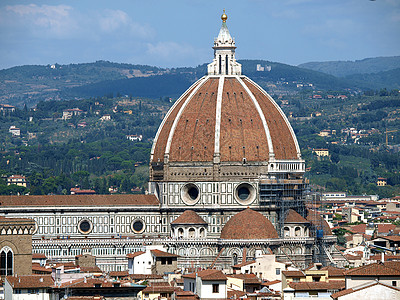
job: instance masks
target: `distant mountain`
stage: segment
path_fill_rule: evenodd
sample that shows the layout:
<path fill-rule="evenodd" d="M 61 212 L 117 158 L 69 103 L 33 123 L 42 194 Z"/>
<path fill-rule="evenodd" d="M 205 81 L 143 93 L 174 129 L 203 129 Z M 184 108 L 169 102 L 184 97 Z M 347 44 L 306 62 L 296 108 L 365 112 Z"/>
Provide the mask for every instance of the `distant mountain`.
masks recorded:
<path fill-rule="evenodd" d="M 72 97 L 80 97 L 101 96 L 109 94 L 122 94 L 131 95 L 135 97 L 157 98 L 166 96 L 171 97 L 177 97 L 183 93 L 193 82 L 206 74 L 207 68 L 207 63 L 196 67 L 178 68 L 169 70 L 165 74 L 158 76 L 124 79 L 104 81 L 85 85 L 64 90 L 62 95 Z M 287 90 L 292 89 L 297 89 L 297 82 L 307 83 L 311 83 L 320 89 L 333 89 L 335 90 L 353 87 L 349 83 L 342 79 L 337 78 L 331 75 L 284 64 L 260 60 L 240 60 L 243 68 L 243 73 L 254 80 L 264 88 L 268 90 L 268 83 L 285 82 L 282 87 Z M 255 71 L 258 64 L 265 67 L 269 66 L 272 70 Z"/>
<path fill-rule="evenodd" d="M 378 90 L 384 87 L 388 89 L 400 89 L 400 68 L 387 71 L 375 73 L 365 74 L 357 74 L 346 76 L 346 79 L 353 82 L 357 86 L 361 89 L 365 90 L 366 89 Z"/>
<path fill-rule="evenodd" d="M 93 63 L 62 65 L 32 66 L 23 66 L 0 70 L 0 102 L 18 106 L 26 104 L 30 107 L 35 106 L 39 101 L 80 99 L 89 97 L 120 94 L 146 98 L 177 97 L 195 81 L 207 73 L 207 64 L 203 64 L 196 67 L 176 68 L 167 69 L 143 65 L 123 64 L 104 61 L 98 61 Z M 272 94 L 280 94 L 295 93 L 304 88 L 315 88 L 321 90 L 367 89 L 376 89 L 394 87 L 398 86 L 396 73 L 381 74 L 340 78 L 321 72 L 285 64 L 260 60 L 241 60 L 243 73 L 255 81 Z"/>
<path fill-rule="evenodd" d="M 390 57 L 385 57 L 367 58 L 362 60 L 350 61 L 338 61 L 316 62 L 310 62 L 298 65 L 298 67 L 304 68 L 329 74 L 339 77 L 344 77 L 349 75 L 358 74 L 366 74 L 382 72 L 387 71 L 394 69 L 400 68 L 400 56 L 394 56 Z"/>

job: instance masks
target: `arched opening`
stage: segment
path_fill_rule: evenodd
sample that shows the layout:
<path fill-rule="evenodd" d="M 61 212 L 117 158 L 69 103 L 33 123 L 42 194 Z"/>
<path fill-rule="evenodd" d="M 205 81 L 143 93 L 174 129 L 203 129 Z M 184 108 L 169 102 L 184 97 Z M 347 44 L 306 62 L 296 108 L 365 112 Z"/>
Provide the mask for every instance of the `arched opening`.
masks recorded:
<path fill-rule="evenodd" d="M 194 228 L 190 228 L 188 232 L 189 234 L 189 238 L 195 238 L 195 229 Z"/>
<path fill-rule="evenodd" d="M 289 237 L 290 235 L 290 231 L 289 227 L 284 227 L 284 237 Z"/>
<path fill-rule="evenodd" d="M 0 275 L 3 276 L 13 275 L 13 253 L 11 249 L 7 246 L 3 248 L 0 253 Z"/>
<path fill-rule="evenodd" d="M 222 67 L 222 59 L 220 54 L 219 59 L 219 69 L 218 70 L 220 75 L 222 73 L 222 69 L 221 71 Z"/>
<path fill-rule="evenodd" d="M 200 235 L 199 233 L 200 238 L 204 238 L 205 236 L 205 229 L 203 228 L 200 229 Z"/>
<path fill-rule="evenodd" d="M 225 70 L 226 68 L 225 73 L 227 76 L 228 74 L 228 55 L 226 55 L 225 64 L 225 68 L 226 66 Z"/>
<path fill-rule="evenodd" d="M 301 235 L 301 228 L 300 227 L 296 227 L 295 230 L 295 236 L 298 237 Z"/>
<path fill-rule="evenodd" d="M 232 256 L 232 263 L 233 265 L 237 265 L 238 263 L 238 256 L 235 252 Z"/>
<path fill-rule="evenodd" d="M 181 228 L 179 228 L 178 231 L 178 238 L 183 238 L 184 234 L 184 230 Z"/>

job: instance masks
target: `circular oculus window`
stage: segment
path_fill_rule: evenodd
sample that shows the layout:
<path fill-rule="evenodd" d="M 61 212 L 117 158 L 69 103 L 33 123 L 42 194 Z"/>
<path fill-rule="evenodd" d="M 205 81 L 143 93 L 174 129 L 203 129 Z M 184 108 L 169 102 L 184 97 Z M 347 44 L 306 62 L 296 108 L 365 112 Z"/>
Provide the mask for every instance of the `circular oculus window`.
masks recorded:
<path fill-rule="evenodd" d="M 189 205 L 193 205 L 197 203 L 200 198 L 200 191 L 197 185 L 196 185 L 192 183 L 187 183 L 189 184 L 184 185 L 181 190 L 181 197 L 184 202 L 185 203 Z"/>
<path fill-rule="evenodd" d="M 83 234 L 87 234 L 91 232 L 93 228 L 92 222 L 90 220 L 86 219 L 82 219 L 78 224 L 78 228 L 79 232 Z"/>
<path fill-rule="evenodd" d="M 235 197 L 236 201 L 243 205 L 247 205 L 254 201 L 256 197 L 256 190 L 253 185 L 252 185 L 248 183 L 241 183 L 236 187 L 235 192 Z"/>
<path fill-rule="evenodd" d="M 132 231 L 136 233 L 142 233 L 145 229 L 145 225 L 142 219 L 136 219 L 132 221 L 131 226 Z"/>

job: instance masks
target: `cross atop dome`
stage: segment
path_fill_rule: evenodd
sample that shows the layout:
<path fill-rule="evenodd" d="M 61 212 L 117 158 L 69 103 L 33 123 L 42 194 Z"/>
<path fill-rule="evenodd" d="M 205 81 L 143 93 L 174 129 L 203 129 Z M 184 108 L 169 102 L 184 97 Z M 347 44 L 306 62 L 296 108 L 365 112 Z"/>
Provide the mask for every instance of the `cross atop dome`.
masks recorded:
<path fill-rule="evenodd" d="M 237 63 L 235 57 L 235 40 L 231 36 L 227 27 L 226 22 L 228 18 L 224 9 L 224 11 L 221 17 L 222 21 L 222 25 L 217 38 L 214 39 L 214 57 L 213 62 L 208 65 L 208 75 L 241 75 L 241 64 Z"/>

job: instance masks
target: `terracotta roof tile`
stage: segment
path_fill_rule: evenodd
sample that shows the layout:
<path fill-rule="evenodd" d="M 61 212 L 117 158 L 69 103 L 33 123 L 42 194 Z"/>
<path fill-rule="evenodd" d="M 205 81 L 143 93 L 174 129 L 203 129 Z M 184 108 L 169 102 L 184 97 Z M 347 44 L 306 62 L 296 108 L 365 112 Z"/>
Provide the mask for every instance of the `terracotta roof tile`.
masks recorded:
<path fill-rule="evenodd" d="M 223 228 L 220 235 L 221 239 L 265 239 L 278 238 L 277 232 L 272 224 L 264 215 L 249 208 L 247 208 L 230 218 Z"/>
<path fill-rule="evenodd" d="M 239 264 L 237 264 L 231 267 L 235 268 L 239 268 L 252 264 L 256 263 L 255 262 L 254 260 L 250 261 L 246 261 Z"/>
<path fill-rule="evenodd" d="M 304 218 L 298 213 L 294 210 L 293 209 L 289 209 L 287 215 L 285 219 L 285 223 L 311 223 L 308 221 Z"/>
<path fill-rule="evenodd" d="M 172 222 L 170 223 L 173 224 L 209 224 L 203 220 L 197 213 L 192 210 L 185 210 L 179 217 Z"/>
<path fill-rule="evenodd" d="M 52 206 L 74 206 L 72 207 L 81 206 L 139 206 L 144 205 L 155 206 L 159 206 L 159 200 L 153 195 L 136 195 L 123 194 L 119 195 L 36 195 L 12 196 L 0 196 L 0 205 L 3 207 L 16 207 L 23 206 L 21 207 Z"/>
<path fill-rule="evenodd" d="M 298 291 L 304 291 L 309 290 L 313 291 L 322 290 L 340 290 L 345 288 L 345 280 L 330 280 L 332 281 L 324 282 L 323 281 L 317 282 L 289 282 L 288 285 L 292 288 Z"/>
<path fill-rule="evenodd" d="M 129 275 L 128 271 L 111 271 L 110 273 L 109 271 L 109 276 L 112 277 L 125 277 Z"/>
<path fill-rule="evenodd" d="M 377 285 L 381 285 L 394 290 L 396 291 L 400 291 L 400 289 L 396 287 L 384 284 L 380 282 L 372 282 L 369 284 L 367 284 L 340 291 L 333 294 L 331 296 L 332 299 L 336 299 L 343 296 L 350 294 L 354 292 L 366 289 Z"/>
<path fill-rule="evenodd" d="M 182 276 L 185 278 L 192 278 L 192 279 L 196 278 L 196 273 L 198 277 L 199 277 L 203 280 L 227 280 L 227 279 L 226 275 L 219 270 L 213 269 L 207 269 L 198 272 L 185 275 Z"/>
<path fill-rule="evenodd" d="M 17 288 L 44 288 L 51 287 L 54 285 L 54 281 L 51 275 L 19 275 L 15 276 L 7 276 L 6 279 L 14 289 Z"/>
<path fill-rule="evenodd" d="M 254 274 L 230 274 L 232 275 L 227 275 L 227 277 L 242 279 L 243 280 L 245 284 L 261 284 L 261 280 Z"/>
<path fill-rule="evenodd" d="M 327 266 L 320 269 L 323 270 L 328 270 L 328 277 L 334 277 L 343 276 L 343 278 L 346 271 L 345 269 L 338 268 L 331 266 Z"/>
<path fill-rule="evenodd" d="M 283 274 L 287 277 L 306 277 L 306 276 L 303 271 L 293 271 L 289 270 L 287 271 L 282 271 L 282 275 Z"/>
<path fill-rule="evenodd" d="M 400 276 L 400 262 L 396 261 L 388 261 L 390 262 L 380 263 L 375 263 L 363 266 L 353 269 L 346 271 L 345 274 L 347 276 Z"/>
<path fill-rule="evenodd" d="M 156 257 L 179 257 L 179 255 L 174 254 L 166 252 L 156 249 L 155 250 L 151 250 L 151 253 Z"/>
<path fill-rule="evenodd" d="M 134 258 L 141 255 L 147 253 L 143 251 L 138 251 L 136 252 L 127 254 L 126 256 L 129 258 Z"/>

